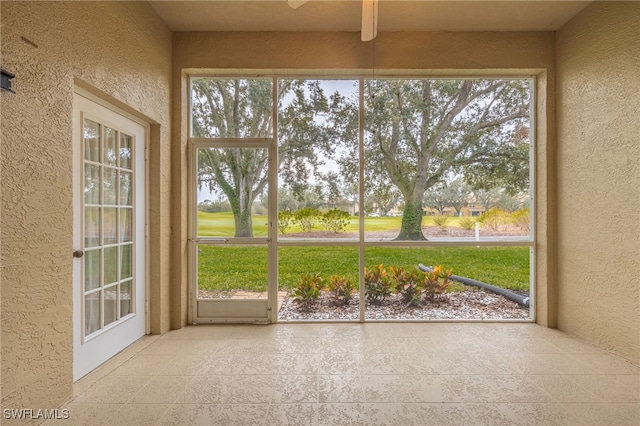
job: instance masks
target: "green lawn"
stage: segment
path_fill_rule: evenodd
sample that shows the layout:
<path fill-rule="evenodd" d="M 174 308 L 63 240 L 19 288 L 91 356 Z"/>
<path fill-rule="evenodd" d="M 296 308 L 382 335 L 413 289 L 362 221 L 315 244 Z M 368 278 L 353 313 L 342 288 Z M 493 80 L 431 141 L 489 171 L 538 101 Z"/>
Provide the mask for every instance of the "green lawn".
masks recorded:
<path fill-rule="evenodd" d="M 198 211 L 198 236 L 233 237 L 235 228 L 233 214 L 229 212 L 219 213 L 208 213 Z M 365 217 L 365 229 L 369 232 L 400 229 L 401 225 L 401 217 Z M 254 236 L 267 236 L 267 216 L 253 216 L 253 228 Z M 358 217 L 352 217 L 344 232 L 358 232 L 359 228 L 358 223 Z M 459 227 L 460 217 L 450 217 L 446 226 Z M 433 218 L 424 216 L 423 219 L 423 226 L 434 226 Z M 295 225 L 287 229 L 286 233 L 292 233 L 301 232 L 300 226 Z M 320 224 L 316 229 L 322 229 Z"/>
<path fill-rule="evenodd" d="M 199 236 L 228 237 L 233 237 L 235 229 L 234 218 L 232 212 L 216 213 L 209 213 L 198 211 L 198 222 L 197 227 Z M 267 235 L 267 216 L 258 216 L 253 218 L 253 232 L 255 237 L 263 237 Z"/>
<path fill-rule="evenodd" d="M 475 279 L 505 288 L 525 291 L 529 289 L 529 247 L 370 247 L 365 250 L 365 267 L 381 264 L 413 269 L 419 262 L 429 266 L 442 265 L 446 268 L 452 268 L 454 274 Z M 267 247 L 229 246 L 208 246 L 200 245 L 199 250 L 199 288 L 208 290 L 227 291 L 237 289 L 252 291 L 265 291 L 267 271 Z M 327 279 L 333 274 L 348 276 L 357 282 L 358 272 L 358 247 L 280 247 L 279 252 L 279 288 L 289 288 L 297 283 L 301 273 L 311 274 L 320 273 Z"/>
<path fill-rule="evenodd" d="M 529 248 L 523 247 L 368 247 L 365 253 L 365 266 L 369 267 L 379 264 L 410 269 L 422 263 L 428 266 L 441 265 L 448 269 L 453 269 L 453 273 L 502 287 L 517 290 L 529 290 Z M 199 288 L 208 290 L 225 291 L 241 289 L 249 291 L 265 291 L 267 271 L 267 248 L 242 246 L 209 246 L 201 245 L 199 249 Z M 358 247 L 310 247 L 279 247 L 279 288 L 284 289 L 290 288 L 296 284 L 301 274 L 314 274 L 319 272 L 327 280 L 332 274 L 348 276 L 357 283 L 358 276 Z M 203 236 L 232 237 L 234 232 L 234 221 L 232 213 L 212 213 L 198 212 L 198 235 Z M 400 228 L 401 217 L 366 217 L 366 231 L 391 230 Z M 267 216 L 255 216 L 253 222 L 254 236 L 267 236 Z M 346 232 L 358 232 L 358 219 L 353 216 Z M 448 226 L 459 226 L 459 217 L 450 217 Z M 423 226 L 433 225 L 432 218 L 424 217 Z M 295 226 L 289 229 L 287 233 L 300 232 L 299 228 Z"/>

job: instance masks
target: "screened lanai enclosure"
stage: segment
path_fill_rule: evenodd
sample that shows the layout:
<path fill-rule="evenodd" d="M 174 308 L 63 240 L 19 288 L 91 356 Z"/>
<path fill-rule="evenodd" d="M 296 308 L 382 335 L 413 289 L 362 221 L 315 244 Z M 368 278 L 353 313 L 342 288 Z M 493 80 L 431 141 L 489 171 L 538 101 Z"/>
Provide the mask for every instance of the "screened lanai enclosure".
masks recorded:
<path fill-rule="evenodd" d="M 532 102 L 534 78 L 328 78 L 205 76 L 190 79 L 190 210 L 191 302 L 194 322 L 246 321 L 259 322 L 310 320 L 533 320 L 532 298 L 534 233 Z M 510 299 L 490 289 L 494 287 L 518 296 Z M 460 277 L 492 286 L 488 290 Z"/>

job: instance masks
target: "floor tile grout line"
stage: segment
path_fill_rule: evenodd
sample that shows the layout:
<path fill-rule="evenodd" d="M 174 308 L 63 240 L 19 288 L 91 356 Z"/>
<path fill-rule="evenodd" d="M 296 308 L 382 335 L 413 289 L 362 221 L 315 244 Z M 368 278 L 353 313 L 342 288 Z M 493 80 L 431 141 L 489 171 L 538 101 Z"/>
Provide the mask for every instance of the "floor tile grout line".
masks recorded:
<path fill-rule="evenodd" d="M 418 374 L 419 377 L 438 377 L 442 379 L 449 377 L 458 377 L 462 376 L 471 377 L 477 377 L 490 375 L 496 377 L 503 377 L 512 376 L 536 378 L 545 377 L 563 376 L 569 379 L 584 377 L 584 376 L 613 377 L 620 380 L 625 379 L 634 378 L 638 376 L 634 370 L 622 370 L 618 373 L 589 374 L 590 372 L 582 374 L 573 374 L 559 370 L 555 373 L 550 372 L 549 374 L 539 371 L 532 373 L 525 373 L 515 370 L 508 374 L 496 374 L 496 372 L 491 374 L 480 372 L 477 374 Z M 544 386 L 542 382 L 533 382 L 532 385 L 537 389 L 537 393 L 546 395 L 546 401 L 525 402 L 523 401 L 510 403 L 514 404 L 536 406 L 544 406 L 548 405 L 561 406 L 578 407 L 586 405 L 593 405 L 596 403 L 591 401 L 585 402 L 576 402 L 572 401 L 566 402 L 552 398 L 550 391 Z M 398 377 L 407 376 L 410 374 L 401 374 L 402 370 L 396 370 L 390 374 L 365 374 L 370 372 L 363 369 L 363 365 L 358 358 L 355 369 L 356 373 L 349 376 L 357 376 L 358 380 L 359 390 L 362 394 L 362 404 L 368 404 L 367 407 L 372 407 L 378 404 L 386 404 L 382 402 L 369 402 L 368 396 L 364 388 L 363 378 L 365 375 L 372 376 L 391 376 Z M 320 378 L 323 376 L 344 376 L 344 374 L 322 374 L 322 369 L 316 368 L 313 375 L 316 377 L 315 407 L 316 418 L 319 423 L 319 408 L 321 404 L 358 404 L 361 402 L 356 401 L 340 403 L 340 402 L 327 401 L 324 403 L 320 402 Z M 322 357 L 329 355 L 337 355 L 342 354 L 351 355 L 355 358 L 360 354 L 367 353 L 367 351 L 359 350 L 337 351 L 339 353 L 331 354 L 336 351 L 317 350 L 319 351 L 314 352 L 316 366 Z M 454 404 L 475 405 L 479 406 L 495 404 L 499 402 L 475 402 L 457 401 L 460 395 L 452 389 L 449 381 L 443 382 L 445 387 L 449 389 L 452 393 L 456 395 L 456 400 L 451 399 L 441 402 L 445 404 Z M 528 357 L 535 357 L 535 355 L 548 355 L 550 359 L 561 354 L 554 351 L 521 351 L 517 354 L 525 359 Z M 134 377 L 144 378 L 159 377 L 167 378 L 172 377 L 184 377 L 193 380 L 199 374 L 175 374 L 167 375 L 152 374 L 148 375 L 135 375 Z M 250 374 L 225 374 L 224 376 L 230 377 L 251 376 L 276 376 L 283 374 L 281 370 L 276 370 L 262 373 Z M 401 356 L 414 353 L 409 346 L 405 351 L 391 352 L 395 356 Z M 119 376 L 113 373 L 119 369 L 116 367 L 100 379 L 107 377 L 111 377 L 117 380 Z M 265 407 L 268 412 L 272 412 L 272 407 L 276 405 L 273 396 Z M 207 352 L 207 355 L 215 358 L 226 354 L 217 350 L 211 352 Z M 492 352 L 475 351 L 480 356 L 488 356 Z M 274 359 L 286 353 L 275 352 L 268 352 L 274 355 Z M 168 407 L 179 405 L 175 402 L 161 405 L 167 405 L 166 411 L 171 409 Z M 621 404 L 633 407 L 637 404 L 630 401 Z M 329 338 L 332 336 L 326 336 L 327 343 L 329 344 L 336 339 Z M 169 354 L 174 356 L 174 360 L 185 354 Z M 197 356 L 201 353 L 195 351 L 189 355 Z M 136 405 L 135 403 L 123 404 L 112 403 L 116 405 Z M 358 342 L 362 342 L 364 339 L 357 335 Z M 284 373 L 287 376 L 296 375 L 306 375 L 291 373 L 293 374 Z M 187 340 L 198 340 L 197 336 Z M 260 341 L 254 341 L 255 345 L 260 345 Z M 292 352 L 297 355 L 306 354 L 304 353 Z M 133 394 L 138 395 L 144 388 Z M 149 403 L 140 402 L 139 404 L 149 405 Z M 85 403 L 88 405 L 97 405 L 94 403 Z M 234 353 L 230 350 L 226 355 Z M 126 361 L 119 364 L 121 365 L 126 364 Z M 423 403 L 416 402 L 414 405 Z M 447 353 L 452 353 L 455 351 L 450 351 Z M 148 353 L 142 352 L 146 356 Z M 609 405 L 604 402 L 604 406 Z M 184 388 L 181 393 L 186 391 Z M 572 414 L 576 414 L 575 410 Z M 231 344 L 234 342 L 227 342 Z"/>

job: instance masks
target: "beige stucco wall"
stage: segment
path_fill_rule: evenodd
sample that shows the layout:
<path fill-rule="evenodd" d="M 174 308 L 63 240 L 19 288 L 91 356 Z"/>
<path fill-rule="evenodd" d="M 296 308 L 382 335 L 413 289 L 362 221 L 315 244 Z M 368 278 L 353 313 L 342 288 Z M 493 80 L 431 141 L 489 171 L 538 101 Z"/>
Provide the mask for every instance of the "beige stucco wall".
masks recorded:
<path fill-rule="evenodd" d="M 317 76 L 317 70 L 330 74 L 348 73 L 371 76 L 375 57 L 375 75 L 380 75 L 386 70 L 392 70 L 396 73 L 409 72 L 422 75 L 487 75 L 524 74 L 537 76 L 536 135 L 537 180 L 535 184 L 538 206 L 536 214 L 538 254 L 536 261 L 536 316 L 539 323 L 555 327 L 555 232 L 553 215 L 555 210 L 555 150 L 554 146 L 555 102 L 553 97 L 555 81 L 554 33 L 472 33 L 456 32 L 412 33 L 380 33 L 373 43 L 362 43 L 359 33 L 323 33 L 179 32 L 174 34 L 173 86 L 174 138 L 173 152 L 172 189 L 173 198 L 174 259 L 180 259 L 180 269 L 176 261 L 172 277 L 175 282 L 181 282 L 181 288 L 174 287 L 176 296 L 186 297 L 187 281 L 186 245 L 187 241 L 187 132 L 186 77 L 189 72 L 200 73 L 210 70 L 221 72 L 263 71 L 268 74 L 274 70 Z M 183 305 L 180 312 L 174 311 L 173 319 L 178 323 L 185 318 L 186 309 Z"/>
<path fill-rule="evenodd" d="M 557 33 L 557 137 L 559 142 L 558 169 L 558 328 L 617 353 L 640 365 L 640 89 L 640 2 L 619 3 L 595 3 L 574 18 Z"/>
<path fill-rule="evenodd" d="M 152 285 L 151 325 L 154 332 L 161 332 L 169 328 L 168 285 L 170 227 L 169 216 L 171 33 L 147 3 L 141 2 L 3 2 L 0 6 L 2 28 L 1 39 L 2 67 L 16 74 L 14 81 L 15 94 L 1 92 L 1 176 L 2 180 L 1 217 L 2 348 L 2 408 L 55 408 L 72 396 L 72 127 L 74 81 L 117 103 L 152 123 L 150 187 Z"/>

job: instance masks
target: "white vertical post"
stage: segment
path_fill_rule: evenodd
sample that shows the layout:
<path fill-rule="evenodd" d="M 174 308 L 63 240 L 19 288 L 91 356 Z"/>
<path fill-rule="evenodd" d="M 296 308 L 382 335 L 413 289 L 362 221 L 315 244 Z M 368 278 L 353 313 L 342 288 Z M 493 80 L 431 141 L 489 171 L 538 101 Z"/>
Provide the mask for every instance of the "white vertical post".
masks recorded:
<path fill-rule="evenodd" d="M 479 241 L 479 224 L 477 221 L 475 224 L 475 240 L 478 241 Z"/>

